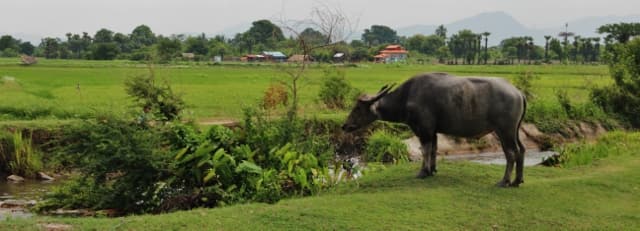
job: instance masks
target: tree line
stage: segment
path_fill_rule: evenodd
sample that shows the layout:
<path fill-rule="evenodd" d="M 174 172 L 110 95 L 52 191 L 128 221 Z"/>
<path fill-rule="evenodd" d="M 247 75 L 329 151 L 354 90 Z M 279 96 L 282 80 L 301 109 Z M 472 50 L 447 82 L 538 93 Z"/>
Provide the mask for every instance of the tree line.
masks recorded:
<path fill-rule="evenodd" d="M 399 36 L 395 30 L 383 25 L 373 25 L 363 31 L 360 39 L 339 43 L 313 51 L 311 55 L 316 61 L 331 62 L 335 53 L 346 53 L 346 61 L 356 62 L 373 60 L 374 56 L 388 44 L 400 44 L 407 48 L 414 59 L 422 61 L 431 59 L 448 64 L 526 64 L 559 62 L 564 63 L 600 63 L 604 45 L 612 43 L 617 37 L 634 36 L 640 34 L 639 23 L 620 23 L 600 26 L 596 32 L 609 34 L 604 40 L 599 37 L 584 37 L 565 30 L 556 36 L 547 35 L 542 43 L 536 43 L 531 36 L 517 36 L 504 39 L 496 46 L 488 47 L 491 32 L 476 32 L 465 29 L 448 36 L 446 27 L 441 25 L 430 35 L 418 34 L 411 36 Z M 180 58 L 182 53 L 193 53 L 196 60 L 208 60 L 214 56 L 227 57 L 237 57 L 269 50 L 277 50 L 290 55 L 301 53 L 297 44 L 301 38 L 308 44 L 323 44 L 328 38 L 321 32 L 313 28 L 307 28 L 298 34 L 298 38 L 291 37 L 287 38 L 280 27 L 268 20 L 259 20 L 253 22 L 249 29 L 230 38 L 220 35 L 209 38 L 204 34 L 198 35 L 157 35 L 146 25 L 137 26 L 128 35 L 102 28 L 92 35 L 86 32 L 80 34 L 68 33 L 64 39 L 48 37 L 43 38 L 38 46 L 20 40 L 8 35 L 0 36 L 0 56 L 14 57 L 20 54 L 34 55 L 51 59 L 76 59 L 109 60 L 116 59 L 145 60 L 155 56 L 161 61 L 168 61 Z"/>

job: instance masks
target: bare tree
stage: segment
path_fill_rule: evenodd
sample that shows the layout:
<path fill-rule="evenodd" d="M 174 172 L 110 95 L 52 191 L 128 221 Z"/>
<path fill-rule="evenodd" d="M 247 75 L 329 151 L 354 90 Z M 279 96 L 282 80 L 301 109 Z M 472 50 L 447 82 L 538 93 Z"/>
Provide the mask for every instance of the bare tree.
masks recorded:
<path fill-rule="evenodd" d="M 331 47 L 343 42 L 351 35 L 355 27 L 353 23 L 339 7 L 335 7 L 319 1 L 316 1 L 311 11 L 309 19 L 303 20 L 288 20 L 282 19 L 280 24 L 283 29 L 293 34 L 296 41 L 296 50 L 302 53 L 302 60 L 298 66 L 281 66 L 281 68 L 288 76 L 288 81 L 280 81 L 289 88 L 291 95 L 292 102 L 287 113 L 288 118 L 292 119 L 296 116 L 298 107 L 298 93 L 300 81 L 307 69 L 311 60 L 310 56 L 312 52 L 317 49 Z M 323 43 L 311 43 L 306 37 L 301 35 L 306 28 L 311 28 L 320 31 L 324 37 Z"/>

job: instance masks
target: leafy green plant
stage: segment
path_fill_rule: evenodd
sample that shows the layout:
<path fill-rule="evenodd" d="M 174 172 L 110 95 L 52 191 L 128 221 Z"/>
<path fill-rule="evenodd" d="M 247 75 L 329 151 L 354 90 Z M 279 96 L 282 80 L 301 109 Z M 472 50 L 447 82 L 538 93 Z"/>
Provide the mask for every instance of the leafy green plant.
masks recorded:
<path fill-rule="evenodd" d="M 174 93 L 169 83 L 165 80 L 159 84 L 156 81 L 154 69 L 149 65 L 149 74 L 136 76 L 129 79 L 125 82 L 125 89 L 128 95 L 134 98 L 137 104 L 141 107 L 144 114 L 142 114 L 139 123 L 146 123 L 149 119 L 147 117 L 154 115 L 153 119 L 165 122 L 180 118 L 179 117 L 181 112 L 185 107 L 185 103 L 181 96 Z"/>
<path fill-rule="evenodd" d="M 171 157 L 163 146 L 160 133 L 155 130 L 145 129 L 120 118 L 109 116 L 105 116 L 67 127 L 58 141 L 59 147 L 54 156 L 60 162 L 75 169 L 85 177 L 91 180 L 91 184 L 80 184 L 84 186 L 91 186 L 91 191 L 98 192 L 99 198 L 97 204 L 92 204 L 91 208 L 98 209 L 116 208 L 126 212 L 140 212 L 149 211 L 157 205 L 152 199 L 158 181 L 167 175 L 168 164 Z M 60 197 L 48 197 L 47 200 L 58 200 Z"/>
<path fill-rule="evenodd" d="M 533 82 L 539 78 L 534 72 L 530 71 L 523 71 L 518 74 L 514 80 L 514 85 L 526 96 L 529 101 L 532 101 L 536 96 L 533 92 Z"/>
<path fill-rule="evenodd" d="M 331 67 L 324 70 L 324 79 L 321 87 L 319 93 L 319 98 L 328 108 L 333 109 L 342 109 L 346 108 L 348 104 L 347 100 L 350 100 L 350 93 L 354 90 L 350 83 L 346 80 L 345 75 L 345 71 L 334 67 Z"/>
<path fill-rule="evenodd" d="M 607 112 L 618 114 L 635 127 L 640 127 L 640 120 L 638 116 L 640 113 L 640 38 L 635 38 L 627 43 L 618 43 L 608 44 L 605 53 L 605 59 L 609 66 L 610 73 L 615 83 L 614 85 L 601 88 L 594 88 L 591 93 L 591 98 L 593 102 Z"/>
<path fill-rule="evenodd" d="M 366 145 L 365 160 L 372 162 L 376 162 L 393 163 L 404 162 L 408 161 L 408 155 L 409 155 L 406 144 L 396 137 L 382 130 L 373 133 L 369 139 Z"/>

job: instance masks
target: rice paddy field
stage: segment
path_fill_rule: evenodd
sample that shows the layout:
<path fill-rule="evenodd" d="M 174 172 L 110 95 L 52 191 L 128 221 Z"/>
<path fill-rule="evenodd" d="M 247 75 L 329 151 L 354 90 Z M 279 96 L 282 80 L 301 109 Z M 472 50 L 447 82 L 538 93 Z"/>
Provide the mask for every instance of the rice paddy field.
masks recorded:
<path fill-rule="evenodd" d="M 43 120 L 61 120 L 79 118 L 98 112 L 108 111 L 118 113 L 125 113 L 132 110 L 132 100 L 125 94 L 124 83 L 127 78 L 149 74 L 149 67 L 145 63 L 125 61 L 47 60 L 42 58 L 37 65 L 29 66 L 20 65 L 18 59 L 2 58 L 0 62 L 0 121 Z M 297 67 L 288 65 L 232 63 L 217 65 L 208 63 L 184 62 L 152 66 L 157 79 L 169 81 L 175 92 L 181 93 L 188 105 L 186 116 L 200 121 L 230 119 L 236 119 L 242 116 L 242 108 L 258 104 L 269 86 L 290 79 L 284 69 Z M 533 91 L 539 101 L 550 102 L 557 100 L 554 93 L 559 89 L 565 89 L 573 102 L 587 102 L 590 87 L 606 85 L 612 83 L 605 65 L 521 65 L 509 66 L 439 65 L 379 64 L 363 63 L 361 64 L 343 66 L 348 80 L 353 86 L 367 93 L 374 93 L 384 84 L 399 83 L 417 74 L 427 72 L 446 72 L 460 76 L 490 76 L 503 77 L 511 80 L 520 74 L 528 72 L 537 77 L 533 82 Z M 329 65 L 312 64 L 301 81 L 300 93 L 301 111 L 304 115 L 325 116 L 339 116 L 347 113 L 328 109 L 318 102 L 318 93 L 324 76 L 323 72 Z"/>

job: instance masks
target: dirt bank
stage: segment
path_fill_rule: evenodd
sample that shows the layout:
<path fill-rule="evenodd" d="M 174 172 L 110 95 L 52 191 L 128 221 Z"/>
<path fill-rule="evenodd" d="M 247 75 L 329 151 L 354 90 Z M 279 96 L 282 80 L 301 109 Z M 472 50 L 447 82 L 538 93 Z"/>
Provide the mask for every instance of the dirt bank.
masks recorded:
<path fill-rule="evenodd" d="M 539 131 L 537 127 L 533 124 L 523 123 L 519 132 L 521 140 L 528 150 L 545 151 L 560 143 L 573 142 L 582 139 L 593 140 L 606 132 L 603 126 L 596 124 L 591 124 L 580 122 L 569 126 L 560 133 L 554 134 L 545 134 Z M 438 134 L 438 155 L 452 155 L 465 154 L 502 152 L 500 142 L 495 133 L 492 133 L 477 139 L 459 138 Z M 410 139 L 405 140 L 410 152 L 412 160 L 418 160 L 422 159 L 420 148 L 420 143 L 417 137 L 413 137 Z"/>

